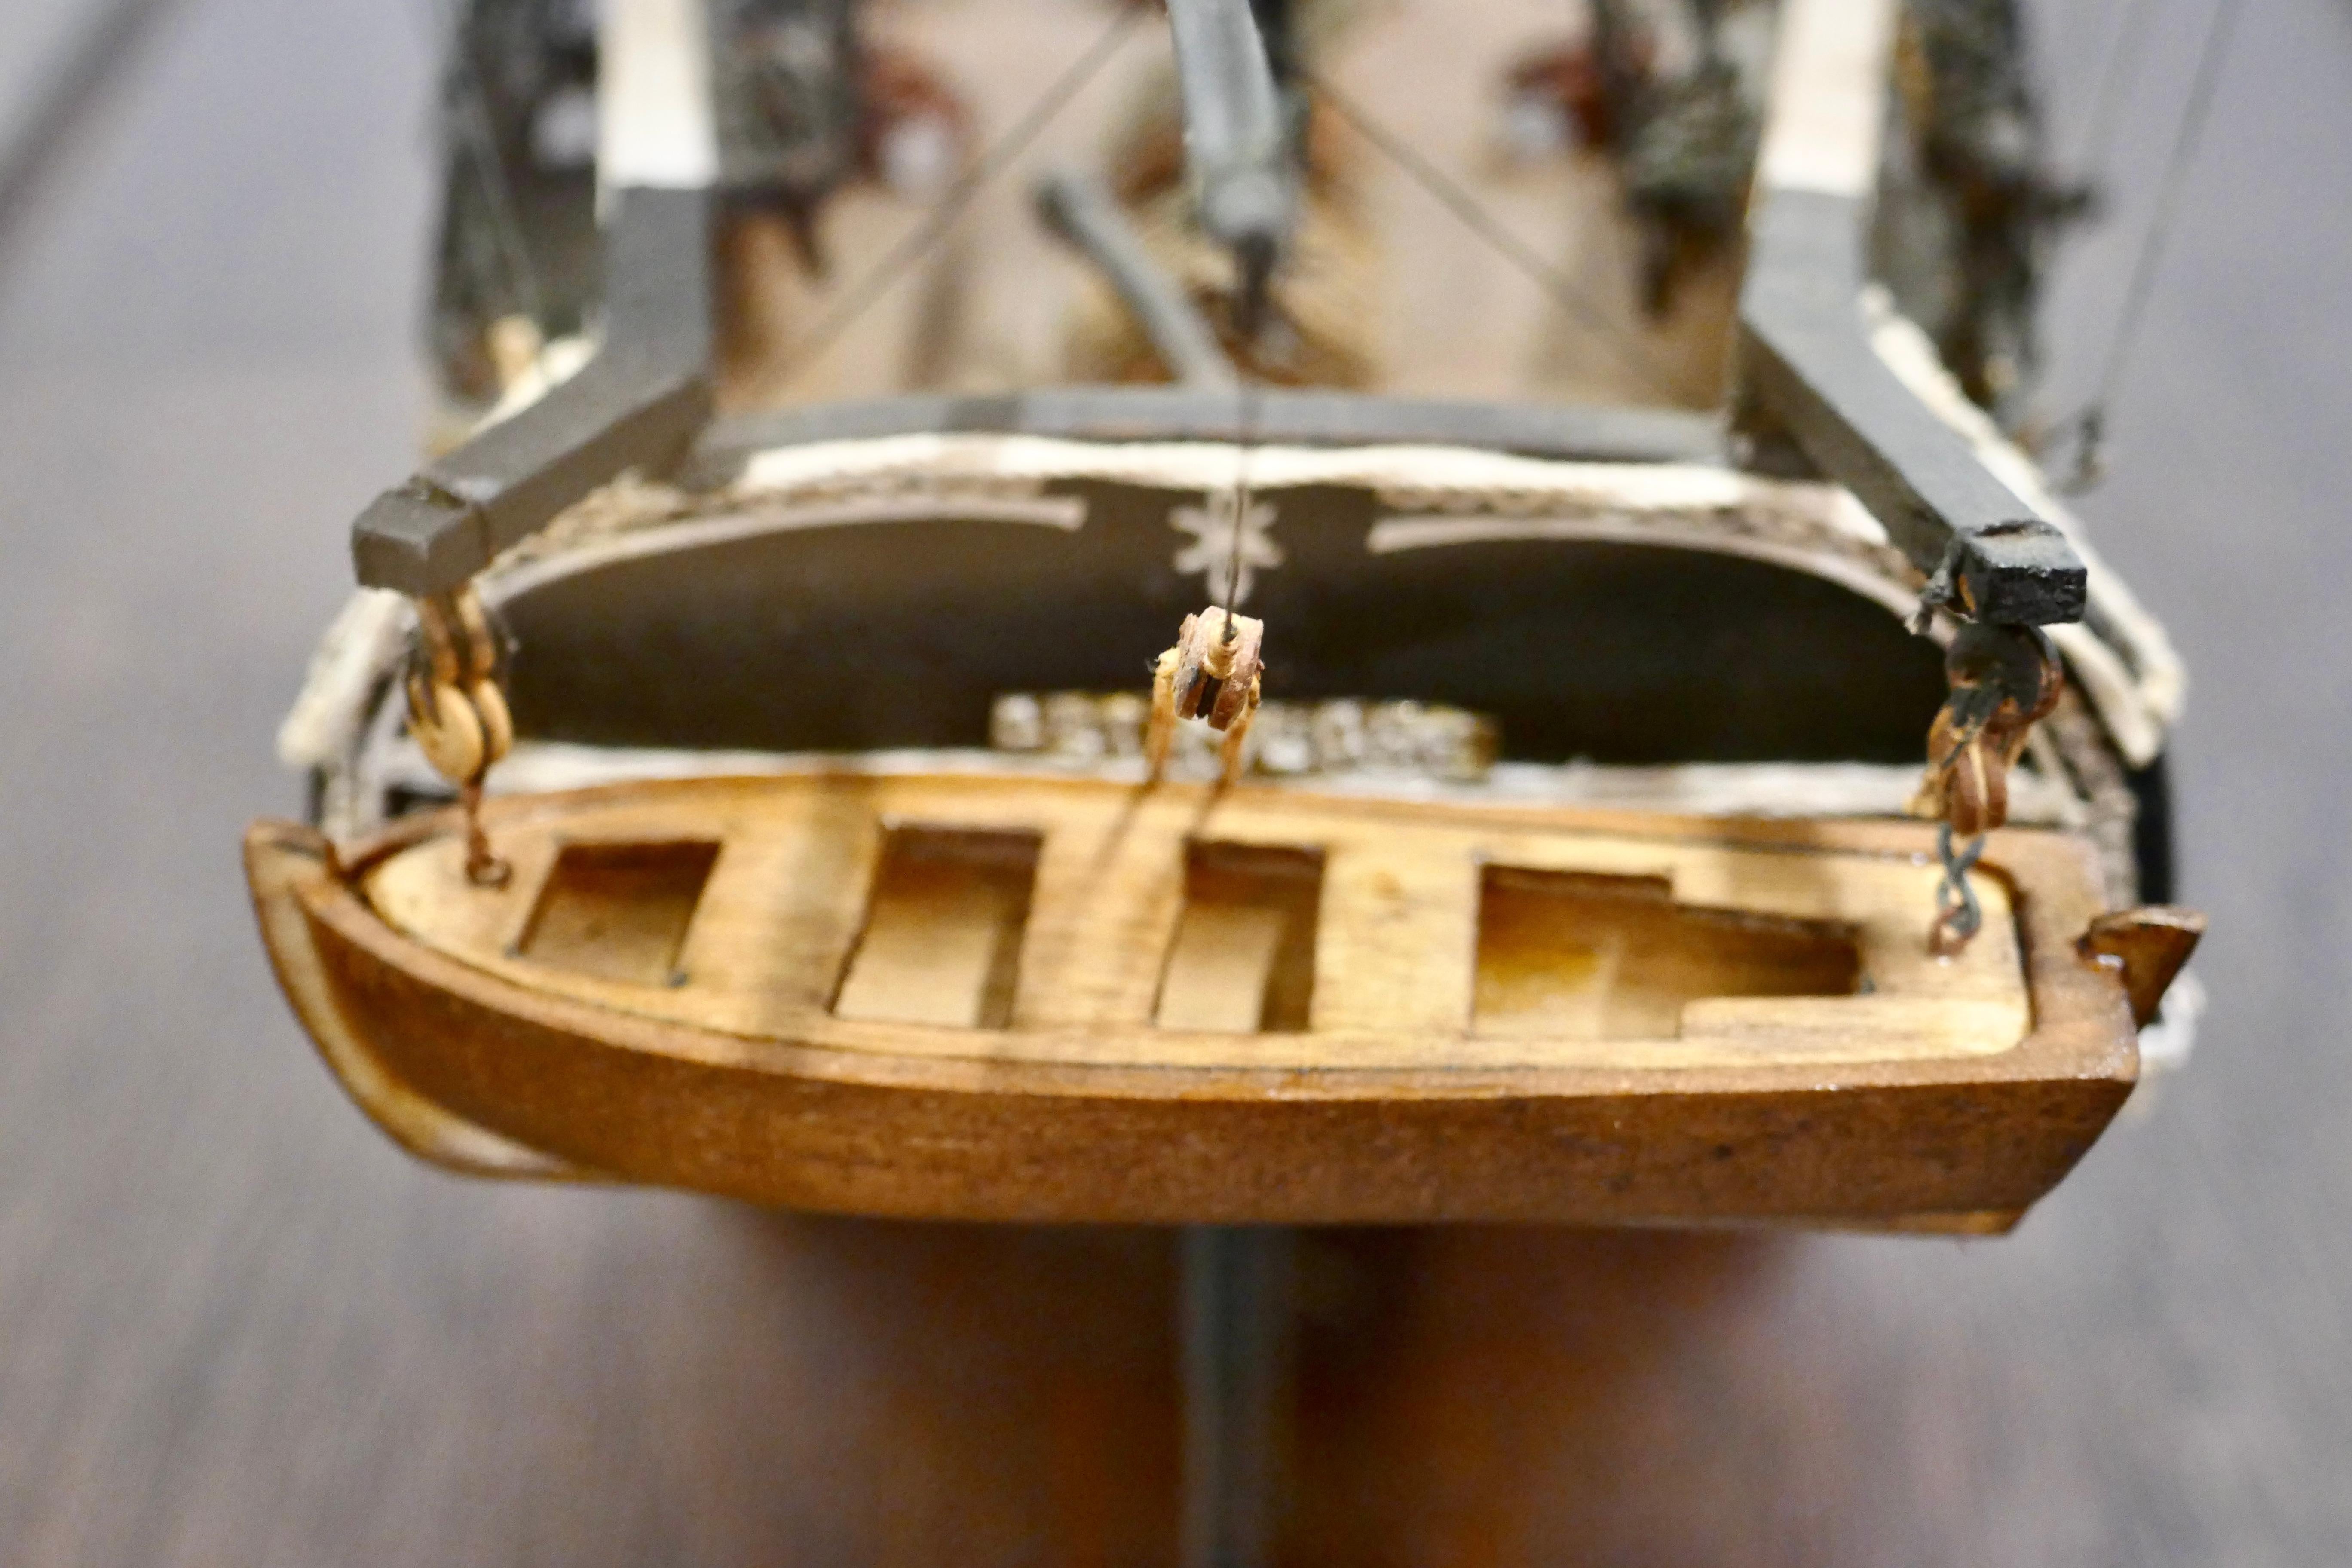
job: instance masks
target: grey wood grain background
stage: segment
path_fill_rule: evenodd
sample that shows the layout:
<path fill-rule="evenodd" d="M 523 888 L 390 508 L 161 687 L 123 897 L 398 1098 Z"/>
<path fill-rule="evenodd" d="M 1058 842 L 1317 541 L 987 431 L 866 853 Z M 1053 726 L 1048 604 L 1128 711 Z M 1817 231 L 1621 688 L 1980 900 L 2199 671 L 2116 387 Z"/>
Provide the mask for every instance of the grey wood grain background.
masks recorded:
<path fill-rule="evenodd" d="M 411 1165 L 362 1125 L 312 1060 L 264 973 L 235 862 L 243 821 L 295 804 L 268 745 L 314 635 L 345 587 L 344 521 L 409 459 L 423 405 L 411 331 L 425 234 L 424 8 L 390 0 L 185 0 L 68 156 L 0 286 L 0 1564 L 1011 1563 L 1167 1560 L 1114 1522 L 1154 1511 L 1173 1474 L 1165 1244 L 1140 1232 L 1000 1232 L 793 1219 L 678 1197 L 470 1186 Z M 2116 435 L 2118 473 L 2090 505 L 2105 548 L 2173 625 L 2198 681 L 2178 751 L 2189 895 L 2216 920 L 2201 968 L 2214 998 L 2195 1068 L 2110 1139 L 2015 1237 L 1996 1243 L 1456 1233 L 1325 1237 L 1306 1373 L 1316 1425 L 1298 1527 L 1321 1563 L 2332 1563 L 2352 1558 L 2352 968 L 2350 495 L 2352 491 L 2352 11 L 2336 0 L 2252 4 Z M 2165 0 L 2108 230 L 2072 251 L 2056 300 L 2059 406 L 2095 360 L 2188 71 L 2202 5 Z M 2082 87 L 2116 7 L 2108 0 L 2045 16 L 2050 75 Z M 1401 1474 L 1381 1450 L 1400 1433 L 1439 1434 L 1446 1462 Z M 1559 1400 L 1496 1419 L 1496 1394 L 1536 1375 Z M 2080 134 L 2081 98 L 2058 116 L 2062 148 Z"/>

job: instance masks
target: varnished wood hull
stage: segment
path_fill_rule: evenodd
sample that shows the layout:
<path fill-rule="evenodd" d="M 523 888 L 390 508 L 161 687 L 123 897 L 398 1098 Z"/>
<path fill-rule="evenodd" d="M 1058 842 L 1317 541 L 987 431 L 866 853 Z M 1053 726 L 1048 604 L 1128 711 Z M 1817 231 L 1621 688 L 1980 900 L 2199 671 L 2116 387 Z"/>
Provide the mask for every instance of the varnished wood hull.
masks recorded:
<path fill-rule="evenodd" d="M 1265 1223 L 1530 1221 L 1594 1224 L 1784 1223 L 1985 1230 L 2003 1228 L 2068 1171 L 2121 1105 L 2137 1070 L 2133 1035 L 2119 981 L 2079 957 L 2074 942 L 2101 904 L 2089 850 L 2057 834 L 1997 835 L 1986 861 L 2013 889 L 2018 950 L 2031 993 L 2032 1027 L 2014 1047 L 1973 1054 L 1843 1061 L 1717 1061 L 1654 1067 L 1525 1060 L 1358 1066 L 1317 1050 L 1311 1032 L 1260 1052 L 1264 1063 L 1058 1059 L 974 1043 L 966 1054 L 878 1049 L 856 1032 L 765 1037 L 679 1022 L 520 982 L 494 960 L 466 962 L 396 929 L 366 897 L 369 871 L 451 832 L 447 819 L 420 819 L 339 868 L 320 839 L 289 825 L 260 824 L 247 837 L 247 864 L 271 956 L 298 1011 L 355 1098 L 403 1143 L 428 1158 L 484 1173 L 601 1178 L 690 1188 L 767 1204 L 860 1214 L 986 1220 Z M 1759 848 L 1835 842 L 1884 856 L 1908 855 L 1920 835 L 1906 824 L 1750 825 L 1610 818 L 1664 842 L 1736 838 Z"/>

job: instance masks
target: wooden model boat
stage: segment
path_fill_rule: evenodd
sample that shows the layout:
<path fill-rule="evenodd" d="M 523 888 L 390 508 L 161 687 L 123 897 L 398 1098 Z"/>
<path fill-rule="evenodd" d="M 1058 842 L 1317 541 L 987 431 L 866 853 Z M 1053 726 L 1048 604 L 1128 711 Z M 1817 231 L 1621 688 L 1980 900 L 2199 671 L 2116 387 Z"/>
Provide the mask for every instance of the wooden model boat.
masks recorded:
<path fill-rule="evenodd" d="M 1926 954 L 1916 918 L 1936 880 L 1922 829 L 1894 824 L 1756 823 L 1171 786 L 1153 791 L 1095 781 L 814 773 L 628 784 L 502 802 L 489 820 L 516 872 L 502 889 L 467 883 L 462 831 L 446 816 L 420 816 L 341 862 L 312 835 L 258 828 L 248 850 L 280 976 L 334 1066 L 412 1149 L 478 1170 L 666 1182 L 802 1207 L 968 1218 L 1255 1222 L 1494 1218 L 1620 1222 L 1720 1217 L 2000 1226 L 2077 1158 L 2129 1087 L 2131 1034 L 2116 985 L 2073 946 L 2102 902 L 2094 858 L 2061 834 L 2017 831 L 2000 842 L 1988 934 L 1950 963 Z"/>
<path fill-rule="evenodd" d="M 634 1181 L 864 1215 L 1203 1224 L 1499 1220 L 2004 1229 L 2071 1168 L 2120 1105 L 2196 921 L 2165 909 L 2161 750 L 2180 683 L 2168 646 L 1988 414 L 2017 371 L 2019 289 L 1982 288 L 1923 331 L 1900 287 L 1977 246 L 1888 236 L 1889 216 L 1942 209 L 1954 132 L 1895 58 L 1957 69 L 1889 0 L 1691 7 L 1682 71 L 1614 50 L 1676 7 L 1602 5 L 1584 49 L 1510 69 L 1529 39 L 1456 8 L 1373 25 L 1355 66 L 1295 7 L 1175 0 L 1179 94 L 1130 72 L 1143 110 L 1077 144 L 1114 149 L 1108 181 L 1048 184 L 1049 233 L 1017 193 L 988 205 L 973 126 L 1002 132 L 1073 46 L 1034 17 L 988 42 L 978 1 L 906 22 L 915 45 L 859 43 L 853 8 L 614 0 L 602 45 L 602 142 L 593 175 L 538 173 L 525 247 L 592 245 L 602 189 L 604 286 L 519 314 L 464 267 L 473 165 L 457 163 L 441 300 L 451 382 L 504 400 L 493 420 L 360 520 L 362 595 L 333 630 L 285 743 L 315 781 L 316 823 L 257 826 L 247 853 L 264 936 L 293 1006 L 359 1104 L 412 1152 L 480 1174 Z M 1534 286 L 1432 207 L 1419 144 L 1458 134 L 1489 82 L 1512 81 L 1599 138 L 1559 168 L 1463 176 L 1462 199 L 1574 217 L 1586 244 Z M 1225 782 L 1201 735 L 1152 716 L 1151 661 L 1187 621 L 1158 700 L 1239 705 L 1234 606 L 1264 626 L 1263 705 Z M 877 138 L 924 131 L 977 173 L 921 210 L 855 174 Z M 824 20 L 866 74 L 773 75 L 761 27 Z M 1727 138 L 1727 192 L 1628 131 L 1679 114 Z M 1402 100 L 1381 85 L 1439 35 L 1468 85 Z M 742 75 L 801 93 L 802 120 L 743 125 Z M 2026 650 L 2039 685 L 2008 688 L 1985 648 Z M 984 245 L 923 252 L 968 207 Z M 1595 299 L 1601 320 L 1560 336 L 1561 301 Z M 1931 726 L 1929 808 L 1907 818 Z"/>

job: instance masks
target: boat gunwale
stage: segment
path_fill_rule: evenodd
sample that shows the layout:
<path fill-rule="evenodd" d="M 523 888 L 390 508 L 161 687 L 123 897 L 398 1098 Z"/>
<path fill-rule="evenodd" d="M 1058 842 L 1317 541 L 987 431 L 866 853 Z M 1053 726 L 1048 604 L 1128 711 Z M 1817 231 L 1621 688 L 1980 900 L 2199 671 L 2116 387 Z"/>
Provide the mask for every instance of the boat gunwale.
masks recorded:
<path fill-rule="evenodd" d="M 2071 1003 L 2075 979 L 2121 994 L 2119 982 L 2083 959 L 2049 917 L 2053 902 L 2087 922 L 2097 908 L 2095 852 L 2075 834 L 2058 828 L 2003 828 L 1990 835 L 1977 874 L 1997 879 L 2010 894 L 2032 1021 L 2016 1045 L 1996 1052 L 1857 1061 L 1602 1067 L 1586 1064 L 1481 1067 L 1152 1065 L 935 1053 L 898 1053 L 810 1043 L 771 1033 L 735 1030 L 604 1005 L 586 997 L 538 991 L 397 929 L 375 909 L 362 886 L 371 872 L 399 853 L 463 831 L 461 813 L 455 806 L 407 816 L 336 855 L 339 898 L 303 896 L 314 921 L 330 913 L 348 939 L 372 929 L 382 938 L 364 944 L 391 963 L 394 945 L 520 998 L 581 1012 L 581 1021 L 621 1018 L 742 1048 L 871 1062 L 912 1061 L 977 1068 L 992 1086 L 1033 1070 L 1050 1079 L 1075 1073 L 1120 1098 L 1163 1096 L 1172 1077 L 1284 1099 L 1357 1099 L 1391 1088 L 1427 1088 L 1434 1098 L 1475 1099 L 1530 1090 L 1546 1096 L 1606 1093 L 1638 1081 L 1645 1093 L 1738 1092 L 1958 1081 L 2027 1081 L 2053 1075 L 2135 1080 L 2137 1050 L 2124 1011 L 2114 1039 L 2053 1053 L 2053 1039 L 2074 1019 L 2053 1021 L 2039 1004 L 2053 980 Z M 1325 800 L 1353 816 L 1465 817 L 1486 823 L 1526 823 L 1562 836 L 1587 835 L 1627 841 L 1720 846 L 1752 852 L 1806 856 L 1832 847 L 1838 853 L 1917 864 L 1922 857 L 1919 824 L 1900 821 L 1700 817 L 1589 807 L 1316 795 L 1244 785 L 1234 795 L 1263 793 L 1295 809 Z M 618 803 L 688 787 L 773 789 L 778 775 L 740 774 L 681 780 L 629 780 L 540 795 L 499 796 L 485 805 L 487 824 Z M 2065 843 L 2085 864 L 2077 897 L 2029 868 L 2025 846 Z M 1021 786 L 1051 791 L 1099 789 L 1096 780 L 1022 777 Z M 846 770 L 783 776 L 801 787 L 865 777 Z M 785 1070 L 782 1065 L 728 1057 L 713 1064 L 761 1072 Z M 1361 1086 L 1363 1093 L 1316 1093 L 1307 1087 Z M 1808 838 L 1827 827 L 1843 841 L 1829 847 Z M 1210 795 L 1209 785 L 1150 785 Z M 1004 779 L 972 774 L 971 783 L 1001 787 Z M 1696 1077 L 1710 1080 L 1697 1088 L 1667 1080 Z M 970 1030 L 978 1040 L 1003 1031 Z"/>

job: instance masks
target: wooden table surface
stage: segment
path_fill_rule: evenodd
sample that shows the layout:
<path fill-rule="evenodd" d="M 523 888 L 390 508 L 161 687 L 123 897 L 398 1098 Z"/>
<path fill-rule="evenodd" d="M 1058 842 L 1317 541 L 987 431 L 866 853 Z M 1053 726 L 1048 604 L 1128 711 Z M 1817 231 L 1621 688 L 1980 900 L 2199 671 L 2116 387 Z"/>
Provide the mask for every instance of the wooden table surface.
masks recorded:
<path fill-rule="evenodd" d="M 412 1165 L 362 1123 L 312 1058 L 264 972 L 235 861 L 241 824 L 297 799 L 269 745 L 314 636 L 347 585 L 346 521 L 409 460 L 423 406 L 412 331 L 425 239 L 425 7 L 406 0 L 184 0 L 78 141 L 0 261 L 0 1563 L 38 1565 L 986 1563 L 1170 1561 L 1175 1457 L 1168 1240 L 1142 1232 L 1003 1232 L 789 1218 L 683 1197 L 468 1185 Z M 2089 505 L 2104 547 L 2172 625 L 2198 682 L 2178 751 L 2188 893 L 2216 922 L 2200 968 L 2213 994 L 2200 1057 L 2010 1239 L 1990 1242 L 1470 1232 L 1338 1234 L 1310 1245 L 1298 1560 L 1337 1563 L 2321 1563 L 2352 1556 L 2352 12 L 2337 0 L 2265 0 L 2247 16 L 2115 433 L 2117 473 Z M 2168 0 L 2126 136 L 2116 225 L 2073 251 L 2058 289 L 2057 406 L 2094 374 L 2201 26 L 2202 4 Z M 2059 143 L 2076 145 L 2112 0 L 2043 17 L 2052 75 L 2076 86 Z M 1381 1457 L 1409 1433 L 1443 1459 L 1402 1468 Z"/>

